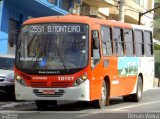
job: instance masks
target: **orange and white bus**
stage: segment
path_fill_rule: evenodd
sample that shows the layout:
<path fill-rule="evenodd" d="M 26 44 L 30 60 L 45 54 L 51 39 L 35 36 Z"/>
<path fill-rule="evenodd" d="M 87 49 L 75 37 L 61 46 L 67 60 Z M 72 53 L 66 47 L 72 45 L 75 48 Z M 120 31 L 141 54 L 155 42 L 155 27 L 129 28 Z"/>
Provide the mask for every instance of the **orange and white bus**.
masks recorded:
<path fill-rule="evenodd" d="M 83 101 L 89 101 L 93 103 L 95 107 L 102 108 L 109 104 L 109 98 L 117 96 L 122 96 L 125 101 L 135 101 L 137 102 L 141 100 L 143 91 L 147 90 L 153 86 L 154 70 L 153 44 L 152 37 L 152 30 L 142 26 L 135 25 L 114 21 L 75 15 L 67 15 L 63 16 L 54 16 L 30 19 L 23 23 L 19 36 L 16 53 L 15 74 L 15 91 L 17 100 L 34 100 L 38 108 L 44 108 L 51 104 L 56 104 L 56 102 L 60 100 Z"/>

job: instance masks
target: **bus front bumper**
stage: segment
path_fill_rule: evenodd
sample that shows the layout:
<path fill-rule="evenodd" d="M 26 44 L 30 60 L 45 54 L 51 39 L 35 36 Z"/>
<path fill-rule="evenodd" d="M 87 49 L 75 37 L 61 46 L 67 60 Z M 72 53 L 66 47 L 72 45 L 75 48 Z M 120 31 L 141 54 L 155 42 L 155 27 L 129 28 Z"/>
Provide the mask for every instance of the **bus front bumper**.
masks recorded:
<path fill-rule="evenodd" d="M 76 101 L 90 101 L 90 94 L 89 96 L 90 89 L 89 84 L 89 80 L 87 80 L 81 84 L 80 85 L 75 87 L 59 88 L 36 88 L 28 87 L 20 85 L 16 80 L 15 83 L 15 87 L 16 99 L 19 100 L 68 100 L 73 101 L 71 100 Z"/>

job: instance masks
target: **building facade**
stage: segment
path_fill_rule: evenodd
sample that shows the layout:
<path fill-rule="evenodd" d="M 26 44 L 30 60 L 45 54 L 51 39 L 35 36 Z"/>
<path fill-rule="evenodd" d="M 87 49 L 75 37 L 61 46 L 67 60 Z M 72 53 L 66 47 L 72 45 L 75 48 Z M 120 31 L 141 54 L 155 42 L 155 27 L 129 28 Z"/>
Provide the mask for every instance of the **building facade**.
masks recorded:
<path fill-rule="evenodd" d="M 82 14 L 86 15 L 87 14 L 93 14 L 103 18 L 110 19 L 119 20 L 119 13 L 121 5 L 122 5 L 123 5 L 124 11 L 121 12 L 124 12 L 124 22 L 135 24 L 138 24 L 139 20 L 139 13 L 143 13 L 153 8 L 154 6 L 154 0 L 96 0 L 96 2 L 93 1 L 95 0 L 82 0 L 84 4 L 81 5 L 85 7 L 82 10 Z M 144 25 L 149 27 L 153 27 L 153 16 L 154 16 L 153 12 L 151 12 L 146 14 L 141 17 L 141 25 Z M 122 1 L 122 4 L 121 3 Z"/>
<path fill-rule="evenodd" d="M 20 28 L 23 22 L 28 19 L 37 17 L 50 16 L 61 15 L 68 14 L 69 9 L 72 5 L 72 0 L 0 0 L 0 54 L 14 53 L 15 51 L 15 49 L 16 41 L 11 41 L 10 37 L 13 33 L 16 34 L 16 33 Z M 17 37 L 15 34 L 14 37 Z"/>
<path fill-rule="evenodd" d="M 160 41 L 160 8 L 159 8 L 155 10 L 154 21 L 154 37 L 155 39 Z M 160 0 L 155 0 L 155 7 L 156 7 L 160 6 Z"/>
<path fill-rule="evenodd" d="M 95 0 L 44 0 L 0 0 L 0 54 L 15 53 L 16 41 L 11 40 L 10 36 L 13 36 L 12 34 L 16 34 L 16 33 L 20 28 L 23 22 L 28 19 L 37 17 L 50 16 L 60 15 L 64 15 L 69 13 L 70 8 L 74 8 L 79 9 L 78 14 L 85 15 L 92 15 L 100 17 L 104 19 L 119 20 L 119 13 L 121 5 L 123 5 L 124 22 L 135 24 L 138 24 L 139 20 L 139 12 L 143 13 L 153 8 L 154 6 L 154 0 Z M 141 25 L 150 26 L 148 27 L 153 27 L 153 12 L 145 14 L 141 18 Z M 119 3 L 123 2 L 123 4 Z M 14 37 L 18 36 L 14 35 Z"/>

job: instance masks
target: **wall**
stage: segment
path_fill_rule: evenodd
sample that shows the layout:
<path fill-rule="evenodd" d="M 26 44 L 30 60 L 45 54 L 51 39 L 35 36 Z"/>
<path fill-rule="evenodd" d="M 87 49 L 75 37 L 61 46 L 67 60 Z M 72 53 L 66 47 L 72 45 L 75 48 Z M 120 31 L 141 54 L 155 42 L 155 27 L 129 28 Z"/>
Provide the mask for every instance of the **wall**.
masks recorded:
<path fill-rule="evenodd" d="M 2 1 L 0 1 L 0 31 L 1 29 L 1 25 L 2 13 Z"/>
<path fill-rule="evenodd" d="M 3 3 L 3 10 L 1 20 L 1 30 L 0 35 L 2 40 L 0 40 L 0 52 L 1 54 L 5 54 L 7 53 L 8 45 L 8 36 L 9 26 L 8 28 L 9 24 L 9 18 L 13 19 L 22 23 L 26 18 L 27 20 L 28 15 L 29 14 L 21 9 L 17 8 L 16 8 L 12 5 L 6 0 L 4 0 Z M 23 18 L 19 17 L 22 15 L 20 14 L 23 14 Z"/>
<path fill-rule="evenodd" d="M 156 50 L 154 51 L 155 55 L 155 77 L 160 78 L 160 50 Z"/>
<path fill-rule="evenodd" d="M 8 41 L 9 23 L 9 19 L 11 19 L 15 20 L 19 22 L 18 26 L 20 27 L 23 22 L 29 18 L 34 17 L 40 17 L 44 16 L 59 15 L 65 14 L 69 13 L 65 10 L 61 10 L 63 9 L 59 8 L 59 5 L 60 0 L 56 0 L 59 2 L 57 2 L 58 4 L 56 5 L 54 5 L 50 3 L 46 0 L 36 0 L 32 1 L 10 0 L 2 0 L 3 4 L 0 8 L 4 8 L 2 9 L 0 9 L 0 27 L 1 25 L 0 34 L 0 54 L 5 54 L 7 53 L 8 45 Z"/>

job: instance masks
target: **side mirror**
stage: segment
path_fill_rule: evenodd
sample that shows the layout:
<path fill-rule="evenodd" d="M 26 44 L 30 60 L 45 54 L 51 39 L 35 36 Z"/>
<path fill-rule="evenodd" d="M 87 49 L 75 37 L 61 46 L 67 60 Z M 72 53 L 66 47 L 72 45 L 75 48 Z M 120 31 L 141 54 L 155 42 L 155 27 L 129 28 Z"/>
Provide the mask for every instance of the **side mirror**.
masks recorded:
<path fill-rule="evenodd" d="M 93 32 L 92 30 L 92 35 L 93 45 L 93 49 L 99 49 L 99 38 L 98 31 L 94 30 Z"/>

